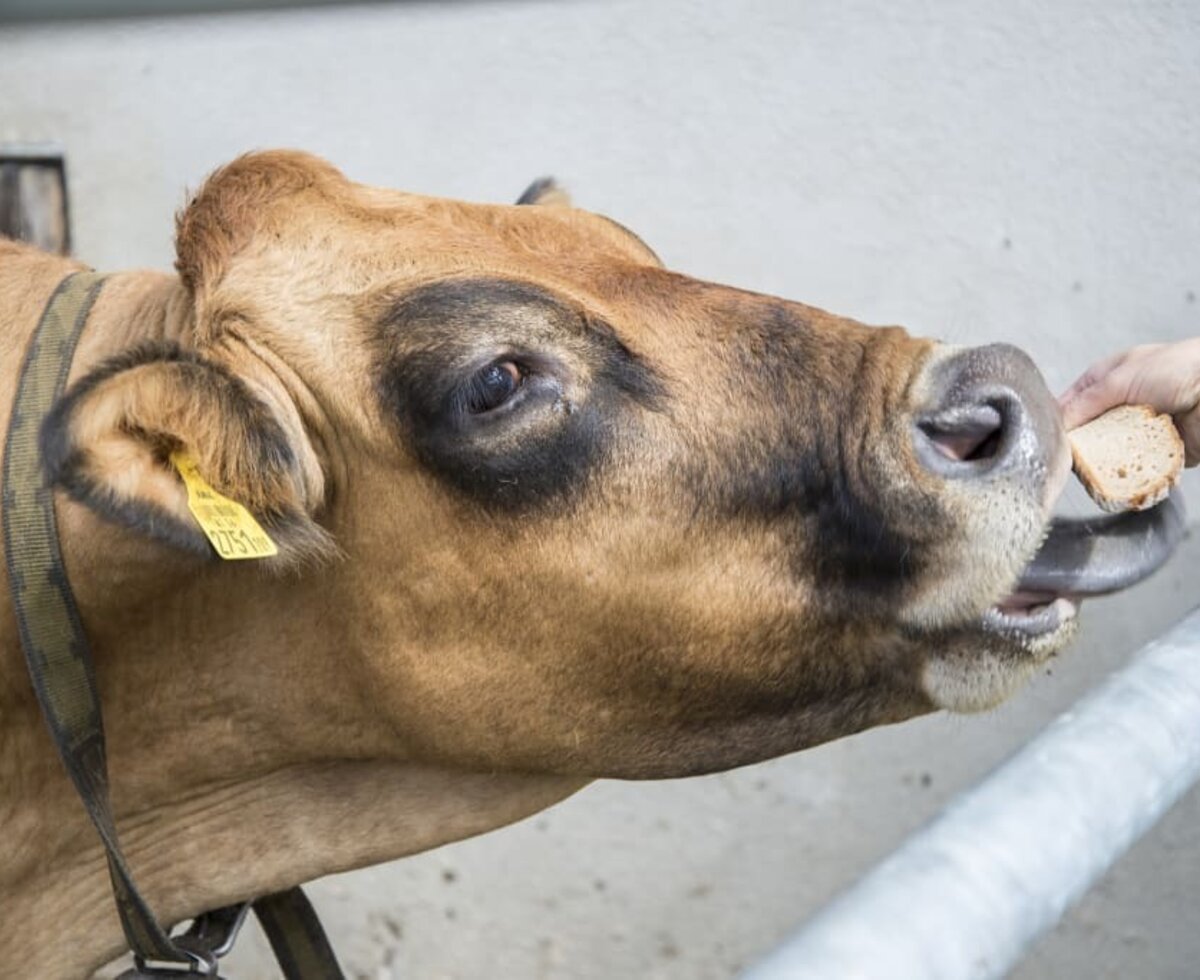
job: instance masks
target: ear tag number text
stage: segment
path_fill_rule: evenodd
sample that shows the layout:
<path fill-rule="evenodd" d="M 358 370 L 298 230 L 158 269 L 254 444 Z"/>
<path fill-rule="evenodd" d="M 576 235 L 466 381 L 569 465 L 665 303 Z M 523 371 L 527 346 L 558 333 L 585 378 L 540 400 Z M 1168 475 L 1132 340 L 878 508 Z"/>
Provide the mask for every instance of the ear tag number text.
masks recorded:
<path fill-rule="evenodd" d="M 259 559 L 273 556 L 278 553 L 277 546 L 243 505 L 220 494 L 209 485 L 199 473 L 195 459 L 185 451 L 172 452 L 170 459 L 186 486 L 189 509 L 220 557 L 227 560 Z"/>

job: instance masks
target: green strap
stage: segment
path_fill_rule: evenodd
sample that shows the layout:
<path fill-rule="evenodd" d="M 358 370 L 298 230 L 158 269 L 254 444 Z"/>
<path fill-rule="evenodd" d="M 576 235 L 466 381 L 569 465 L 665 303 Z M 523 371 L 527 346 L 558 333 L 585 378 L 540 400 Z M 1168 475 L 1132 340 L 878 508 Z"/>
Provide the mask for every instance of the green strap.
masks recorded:
<path fill-rule="evenodd" d="M 41 422 L 63 391 L 77 340 L 104 278 L 94 273 L 76 273 L 63 280 L 53 293 L 27 351 L 10 420 L 4 460 L 3 530 L 10 590 L 23 650 L 40 706 L 62 760 L 106 849 L 114 892 L 127 940 L 139 955 L 160 960 L 188 962 L 196 958 L 174 946 L 137 891 L 119 845 L 111 811 L 103 727 L 92 664 L 78 611 L 66 578 L 53 505 L 53 495 L 42 474 L 38 441 Z"/>
<path fill-rule="evenodd" d="M 60 756 L 105 847 L 117 909 L 128 944 L 140 961 L 186 964 L 191 971 L 215 975 L 215 955 L 175 942 L 158 922 L 136 886 L 119 844 L 111 807 L 103 725 L 90 652 L 62 558 L 53 503 L 53 490 L 45 485 L 38 444 L 41 422 L 63 391 L 77 342 L 105 276 L 90 272 L 69 274 L 53 292 L 26 353 L 8 430 L 3 467 L 3 533 L 10 591 L 22 646 L 36 695 Z M 339 980 L 343 977 L 314 912 L 299 888 L 264 898 L 269 935 L 288 980 Z"/>

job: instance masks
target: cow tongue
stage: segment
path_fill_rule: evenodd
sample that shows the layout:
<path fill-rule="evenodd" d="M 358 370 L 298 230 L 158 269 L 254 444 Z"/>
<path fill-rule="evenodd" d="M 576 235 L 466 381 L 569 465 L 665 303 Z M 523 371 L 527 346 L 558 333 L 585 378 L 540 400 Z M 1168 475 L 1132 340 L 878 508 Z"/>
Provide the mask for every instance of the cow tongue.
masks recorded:
<path fill-rule="evenodd" d="M 1184 537 L 1187 519 L 1180 492 L 1174 491 L 1167 500 L 1148 510 L 1084 519 L 1054 519 L 1044 543 L 1022 574 L 1017 588 L 1020 592 L 1076 596 L 1100 595 L 1124 589 L 1143 580 L 1164 564 Z"/>

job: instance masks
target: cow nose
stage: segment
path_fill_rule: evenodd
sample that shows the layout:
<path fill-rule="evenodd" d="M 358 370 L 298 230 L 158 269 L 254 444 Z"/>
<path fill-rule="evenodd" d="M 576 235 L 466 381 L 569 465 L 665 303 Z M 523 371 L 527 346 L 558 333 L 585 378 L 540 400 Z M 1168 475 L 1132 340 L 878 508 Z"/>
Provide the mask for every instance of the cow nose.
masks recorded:
<path fill-rule="evenodd" d="M 999 344 L 957 351 L 935 364 L 930 381 L 928 406 L 915 418 L 914 441 L 918 459 L 927 469 L 946 479 L 974 479 L 1010 477 L 1033 488 L 1044 479 L 1060 450 L 1063 439 L 1057 407 L 1037 368 L 1025 353 L 1010 345 Z"/>

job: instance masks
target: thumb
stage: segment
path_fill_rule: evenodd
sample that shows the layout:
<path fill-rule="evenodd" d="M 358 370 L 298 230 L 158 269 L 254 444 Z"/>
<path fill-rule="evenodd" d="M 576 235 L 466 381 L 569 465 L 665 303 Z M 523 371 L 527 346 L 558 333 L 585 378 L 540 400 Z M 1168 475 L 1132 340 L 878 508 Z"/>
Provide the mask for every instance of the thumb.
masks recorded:
<path fill-rule="evenodd" d="M 1092 419 L 1113 407 L 1126 403 L 1131 389 L 1133 374 L 1123 363 L 1102 374 L 1096 374 L 1090 371 L 1060 399 L 1063 424 L 1068 431 Z M 1091 380 L 1087 385 L 1079 383 Z"/>
<path fill-rule="evenodd" d="M 1084 391 L 1092 388 L 1103 381 L 1119 365 L 1129 357 L 1129 351 L 1119 351 L 1093 363 L 1074 381 L 1070 387 L 1059 396 L 1058 401 L 1061 410 L 1065 411 Z"/>

